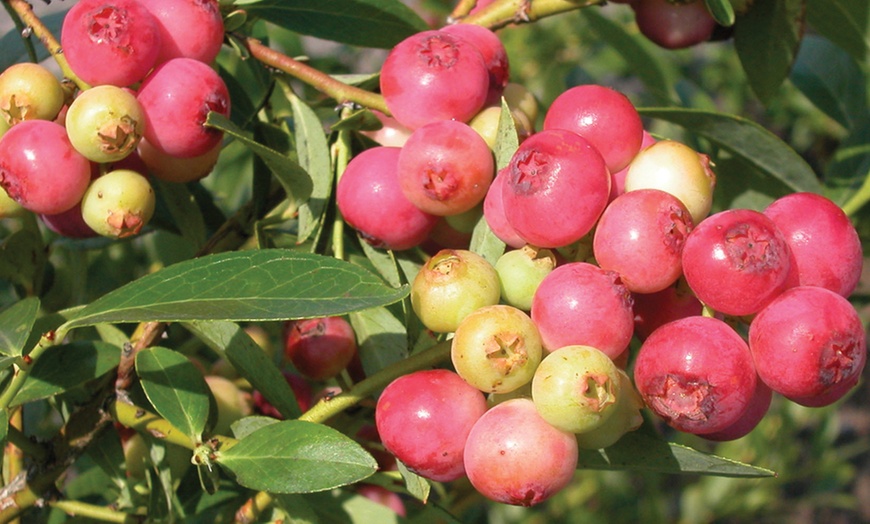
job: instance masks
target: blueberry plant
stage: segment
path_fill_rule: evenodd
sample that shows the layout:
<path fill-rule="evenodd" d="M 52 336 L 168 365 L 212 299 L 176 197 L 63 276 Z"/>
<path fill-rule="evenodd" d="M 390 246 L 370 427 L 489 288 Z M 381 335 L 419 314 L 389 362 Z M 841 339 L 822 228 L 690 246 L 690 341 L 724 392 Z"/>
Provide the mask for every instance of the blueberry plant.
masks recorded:
<path fill-rule="evenodd" d="M 870 185 L 869 90 L 870 9 L 864 0 L 332 0 L 67 0 L 57 5 L 0 0 L 7 16 L 0 44 L 0 434 L 3 446 L 0 522 L 524 522 L 540 513 L 563 520 L 569 511 L 594 521 L 690 521 L 763 516 L 777 480 L 806 464 L 830 469 L 826 426 L 862 392 L 867 349 L 862 275 Z M 807 456 L 782 453 L 802 437 L 814 444 Z M 681 66 L 697 51 L 719 56 L 694 68 Z M 824 135 L 823 148 L 808 147 L 808 132 Z M 867 426 L 852 448 L 870 448 Z M 643 480 L 627 487 L 605 474 Z"/>

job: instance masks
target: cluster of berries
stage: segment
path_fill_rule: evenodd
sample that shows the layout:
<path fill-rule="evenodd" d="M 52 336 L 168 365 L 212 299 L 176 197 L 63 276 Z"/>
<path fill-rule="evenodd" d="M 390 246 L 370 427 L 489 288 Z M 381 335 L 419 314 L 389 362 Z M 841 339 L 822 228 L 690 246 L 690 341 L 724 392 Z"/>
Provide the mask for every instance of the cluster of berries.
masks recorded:
<path fill-rule="evenodd" d="M 825 406 L 841 398 L 857 384 L 867 359 L 863 326 L 848 298 L 858 284 L 863 260 L 859 236 L 843 211 L 823 195 L 797 193 L 778 198 L 766 210 L 732 209 L 711 214 L 716 178 L 708 157 L 675 140 L 656 140 L 646 132 L 637 110 L 624 95 L 601 85 L 576 86 L 559 95 L 544 115 L 541 132 L 526 127 L 507 166 L 495 173 L 492 150 L 477 147 L 487 141 L 469 124 L 500 90 L 493 70 L 482 43 L 442 30 L 420 33 L 397 45 L 385 62 L 382 90 L 395 119 L 409 131 L 403 144 L 369 148 L 353 160 L 338 185 L 339 209 L 365 240 L 383 248 L 406 249 L 428 241 L 440 219 L 480 216 L 509 249 L 493 264 L 463 246 L 446 246 L 428 259 L 412 282 L 411 301 L 415 314 L 428 329 L 450 336 L 453 370 L 420 371 L 397 379 L 380 395 L 376 413 L 377 429 L 387 449 L 419 475 L 442 482 L 467 476 L 478 491 L 496 501 L 530 506 L 546 499 L 571 481 L 579 448 L 604 448 L 641 425 L 640 411 L 646 407 L 676 429 L 714 440 L 733 440 L 749 433 L 767 413 L 773 392 L 806 406 Z M 437 90 L 469 62 L 477 73 L 478 97 L 470 90 Z M 638 352 L 627 351 L 634 337 L 641 343 Z"/>
<path fill-rule="evenodd" d="M 5 192 L 0 216 L 9 216 L 26 210 L 40 215 L 46 225 L 61 235 L 77 238 L 99 235 L 120 238 L 138 234 L 154 213 L 155 195 L 147 175 L 174 182 L 186 182 L 206 176 L 217 162 L 222 134 L 203 125 L 209 111 L 229 115 L 230 101 L 227 86 L 211 66 L 223 43 L 223 22 L 217 1 L 135 0 L 81 0 L 64 17 L 61 35 L 62 54 L 83 90 L 62 82 L 40 64 L 24 63 L 11 66 L 0 75 L 0 184 Z"/>

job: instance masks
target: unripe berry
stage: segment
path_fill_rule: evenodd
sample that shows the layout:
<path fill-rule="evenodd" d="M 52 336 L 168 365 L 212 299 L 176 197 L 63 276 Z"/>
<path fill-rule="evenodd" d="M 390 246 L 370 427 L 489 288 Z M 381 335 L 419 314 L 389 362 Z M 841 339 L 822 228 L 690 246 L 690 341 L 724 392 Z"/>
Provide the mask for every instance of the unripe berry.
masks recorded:
<path fill-rule="evenodd" d="M 215 400 L 217 409 L 217 419 L 212 433 L 217 435 L 232 436 L 231 425 L 238 420 L 253 413 L 253 403 L 252 396 L 248 393 L 243 391 L 230 380 L 216 375 L 208 375 L 204 377 Z"/>
<path fill-rule="evenodd" d="M 577 434 L 578 446 L 582 449 L 600 449 L 608 447 L 616 443 L 623 435 L 640 427 L 643 422 L 641 411 L 645 406 L 642 398 L 635 388 L 626 372 L 621 369 L 616 369 L 619 380 L 619 386 L 615 405 L 612 414 L 602 423 L 593 429 Z"/>
<path fill-rule="evenodd" d="M 530 246 L 523 246 L 522 248 L 507 251 L 496 261 L 495 268 L 499 276 L 502 300 L 506 303 L 525 311 L 530 311 L 534 295 L 543 279 L 556 267 L 556 258 L 552 251 L 545 249 L 540 249 Z"/>
<path fill-rule="evenodd" d="M 92 182 L 82 198 L 82 215 L 87 225 L 100 235 L 116 238 L 124 238 L 138 234 L 151 218 L 154 212 L 156 198 L 153 189 L 148 181 L 143 175 L 131 170 L 120 169 L 104 174 Z"/>
<path fill-rule="evenodd" d="M 135 96 L 128 90 L 110 85 L 102 85 L 83 91 L 73 102 L 68 109 L 65 120 L 66 129 L 72 144 L 80 153 L 93 162 L 100 163 L 109 163 L 118 161 L 135 151 L 144 131 L 144 113 Z"/>
<path fill-rule="evenodd" d="M 46 120 L 53 120 L 58 114 L 64 103 L 65 95 L 60 83 L 48 69 L 39 64 L 26 62 L 15 64 L 9 67 L 0 74 L 0 127 L 13 125 L 21 121 L 37 119 Z M 4 132 L 0 131 L 0 137 Z"/>
<path fill-rule="evenodd" d="M 218 161 L 222 148 L 222 144 L 218 143 L 209 151 L 201 155 L 184 158 L 169 155 L 150 144 L 144 137 L 139 143 L 137 150 L 140 159 L 155 178 L 169 182 L 184 183 L 199 180 L 209 175 L 213 170 Z"/>

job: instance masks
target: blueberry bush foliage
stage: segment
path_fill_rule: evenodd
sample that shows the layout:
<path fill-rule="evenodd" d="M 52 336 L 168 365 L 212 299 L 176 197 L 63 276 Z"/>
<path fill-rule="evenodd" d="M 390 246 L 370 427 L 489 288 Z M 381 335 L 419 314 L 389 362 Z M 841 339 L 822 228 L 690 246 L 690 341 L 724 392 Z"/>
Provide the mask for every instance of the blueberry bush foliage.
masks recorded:
<path fill-rule="evenodd" d="M 418 370 L 450 366 L 449 337 L 425 329 L 410 306 L 410 283 L 432 252 L 426 245 L 397 252 L 375 247 L 342 220 L 335 203 L 335 183 L 353 157 L 377 144 L 362 133 L 382 126 L 373 111 L 390 113 L 379 91 L 379 69 L 389 49 L 415 33 L 455 23 L 472 23 L 495 30 L 509 52 L 511 81 L 527 87 L 544 111 L 561 92 L 577 84 L 605 84 L 629 96 L 654 137 L 678 139 L 711 157 L 717 179 L 712 210 L 762 209 L 776 198 L 795 192 L 821 193 L 842 207 L 864 240 L 870 233 L 870 117 L 867 80 L 870 69 L 870 7 L 865 0 L 699 0 L 716 24 L 706 41 L 681 49 L 666 49 L 646 37 L 628 4 L 595 0 L 446 0 L 220 0 L 224 42 L 212 65 L 229 88 L 230 113 L 210 112 L 204 126 L 223 135 L 215 169 L 205 177 L 182 184 L 152 179 L 156 200 L 153 218 L 139 233 L 125 238 L 69 238 L 46 227 L 37 214 L 26 212 L 0 220 L 0 438 L 4 442 L 0 521 L 51 522 L 651 522 L 764 521 L 852 521 L 870 518 L 860 487 L 870 480 L 868 394 L 864 381 L 831 407 L 807 408 L 776 398 L 757 429 L 735 441 L 716 443 L 675 431 L 646 412 L 642 426 L 605 449 L 580 451 L 577 470 L 570 485 L 541 505 L 523 509 L 485 500 L 465 479 L 435 483 L 392 461 L 372 431 L 376 397 L 392 380 Z M 2 0 L 7 32 L 0 36 L 0 71 L 21 62 L 41 62 L 65 79 L 68 93 L 87 87 L 67 65 L 58 41 L 64 17 L 75 1 Z M 283 355 L 284 321 L 344 315 L 355 329 L 360 358 L 338 376 L 293 387 L 284 376 L 296 372 Z M 507 249 L 477 214 L 464 245 L 493 262 Z M 518 143 L 511 118 L 501 118 L 493 150 L 498 168 L 506 165 Z M 850 297 L 863 321 L 867 319 L 864 285 Z M 218 406 L 236 403 L 233 425 L 221 424 Z M 213 384 L 221 379 L 229 384 L 222 394 Z"/>

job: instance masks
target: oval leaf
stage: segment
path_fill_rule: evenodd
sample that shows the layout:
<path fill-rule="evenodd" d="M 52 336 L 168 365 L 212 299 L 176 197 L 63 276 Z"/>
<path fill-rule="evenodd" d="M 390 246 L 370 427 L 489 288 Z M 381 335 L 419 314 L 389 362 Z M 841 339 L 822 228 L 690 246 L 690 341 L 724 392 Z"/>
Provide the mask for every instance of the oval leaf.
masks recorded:
<path fill-rule="evenodd" d="M 118 323 L 127 322 L 209 320 L 255 321 L 282 320 L 337 315 L 391 303 L 402 299 L 408 292 L 408 287 L 390 288 L 372 273 L 352 264 L 330 257 L 282 249 L 265 249 L 211 255 L 178 263 L 136 280 L 103 296 L 79 311 L 66 325 L 67 329 L 104 322 Z"/>
<path fill-rule="evenodd" d="M 0 315 L 0 355 L 9 356 L 21 356 L 39 311 L 40 303 L 39 298 L 31 297 L 22 300 L 5 309 Z"/>
<path fill-rule="evenodd" d="M 428 25 L 412 10 L 397 0 L 262 0 L 246 5 L 245 9 L 249 14 L 257 16 L 277 25 L 296 32 L 328 40 L 359 46 L 389 49 L 403 39 L 415 33 L 429 29 Z"/>
<path fill-rule="evenodd" d="M 10 407 L 49 397 L 85 383 L 110 371 L 119 365 L 121 350 L 116 346 L 97 341 L 78 341 L 51 347 L 44 352 L 32 369 L 30 375 L 10 405 Z"/>
<path fill-rule="evenodd" d="M 639 108 L 640 113 L 647 117 L 662 119 L 674 123 L 702 136 L 756 168 L 765 175 L 779 180 L 795 191 L 821 192 L 821 186 L 815 173 L 806 161 L 784 142 L 775 135 L 756 123 L 738 116 L 706 111 L 677 108 Z"/>
<path fill-rule="evenodd" d="M 735 47 L 750 86 L 758 98 L 766 104 L 773 99 L 788 74 L 797 52 L 803 34 L 805 9 L 803 0 L 756 0 L 748 12 L 736 20 L 734 36 Z"/>
<path fill-rule="evenodd" d="M 822 35 L 845 50 L 859 63 L 866 64 L 870 53 L 870 32 L 867 28 L 870 21 L 870 3 L 865 0 L 807 0 L 807 22 Z"/>
<path fill-rule="evenodd" d="M 712 475 L 726 477 L 755 478 L 775 476 L 775 472 L 729 459 L 701 452 L 679 444 L 667 442 L 651 431 L 642 428 L 624 435 L 615 445 L 598 451 L 582 450 L 580 456 L 579 469 L 594 469 L 644 471 L 662 473 Z"/>
<path fill-rule="evenodd" d="M 330 152 L 323 125 L 315 112 L 298 97 L 292 96 L 290 100 L 294 116 L 295 139 L 297 156 L 300 164 L 311 177 L 313 188 L 309 199 L 301 205 L 298 211 L 299 215 L 299 230 L 297 244 L 301 244 L 312 235 L 320 223 L 320 219 L 326 210 L 333 183 Z"/>
<path fill-rule="evenodd" d="M 193 321 L 185 323 L 185 327 L 212 349 L 228 360 L 241 376 L 248 380 L 253 388 L 257 390 L 286 418 L 297 418 L 301 413 L 293 391 L 281 372 L 272 360 L 241 327 L 234 323 L 222 321 Z"/>
<path fill-rule="evenodd" d="M 200 372 L 187 357 L 175 351 L 160 347 L 153 347 L 138 352 L 136 356 L 136 371 L 145 394 L 159 415 L 190 437 L 193 443 L 198 443 L 209 415 L 209 389 Z"/>
<path fill-rule="evenodd" d="M 219 454 L 217 462 L 232 473 L 240 485 L 251 489 L 267 491 L 273 493 L 308 493 L 326 490 L 353 483 L 366 478 L 376 472 L 377 464 L 373 457 L 352 439 L 327 426 L 303 421 L 285 421 L 263 427 L 250 434 L 235 445 Z"/>
<path fill-rule="evenodd" d="M 730 0 L 705 0 L 705 4 L 707 9 L 719 25 L 730 27 L 735 23 L 735 12 Z"/>

